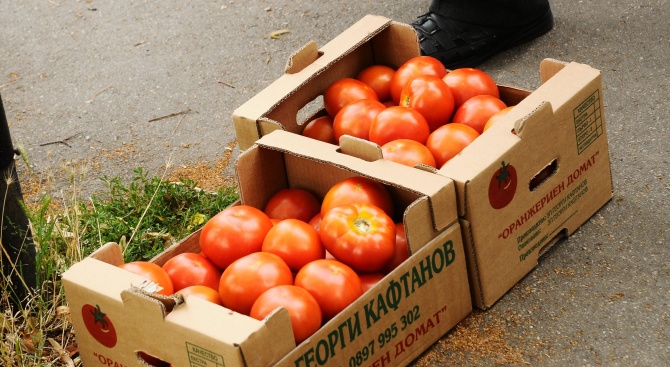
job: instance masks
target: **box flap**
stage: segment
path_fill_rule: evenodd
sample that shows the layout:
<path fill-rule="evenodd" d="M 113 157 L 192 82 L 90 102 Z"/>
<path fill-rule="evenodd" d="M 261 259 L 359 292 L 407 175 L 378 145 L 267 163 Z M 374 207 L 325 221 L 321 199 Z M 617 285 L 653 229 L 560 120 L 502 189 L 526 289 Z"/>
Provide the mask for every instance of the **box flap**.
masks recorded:
<path fill-rule="evenodd" d="M 564 68 L 568 63 L 554 59 L 548 58 L 541 61 L 540 66 L 540 71 L 541 83 L 544 83 Z"/>
<path fill-rule="evenodd" d="M 124 263 L 122 251 L 120 246 L 116 243 L 112 242 L 108 242 L 92 253 L 90 257 L 100 260 L 113 265 L 120 265 Z"/>
<path fill-rule="evenodd" d="M 290 56 L 285 68 L 285 74 L 294 74 L 303 70 L 304 68 L 313 63 L 319 58 L 321 54 L 318 49 L 316 42 L 310 40 L 307 44 Z"/>
<path fill-rule="evenodd" d="M 386 185 L 397 200 L 396 205 L 408 212 L 397 212 L 393 220 L 399 221 L 407 217 L 423 219 L 406 227 L 407 234 L 412 251 L 416 250 L 412 244 L 425 243 L 430 238 L 457 220 L 455 208 L 455 190 L 452 181 L 444 176 L 381 159 L 370 162 L 342 153 L 338 146 L 283 131 L 276 131 L 258 140 L 253 147 L 239 155 L 237 166 L 237 173 L 241 202 L 260 208 L 264 208 L 272 194 L 286 187 L 299 187 L 312 191 L 321 200 L 326 193 L 327 189 L 340 180 L 356 175 L 372 178 Z"/>

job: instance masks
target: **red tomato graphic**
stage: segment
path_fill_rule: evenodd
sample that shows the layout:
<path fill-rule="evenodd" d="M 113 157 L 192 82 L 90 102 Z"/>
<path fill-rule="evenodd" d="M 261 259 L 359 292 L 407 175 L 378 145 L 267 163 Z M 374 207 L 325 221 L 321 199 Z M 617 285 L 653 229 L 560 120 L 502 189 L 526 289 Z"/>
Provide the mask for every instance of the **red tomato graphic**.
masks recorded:
<path fill-rule="evenodd" d="M 511 164 L 501 161 L 501 167 L 494 174 L 491 178 L 488 193 L 490 205 L 495 209 L 501 209 L 508 205 L 512 200 L 515 194 L 517 185 L 517 176 L 516 169 Z"/>
<path fill-rule="evenodd" d="M 113 348 L 117 342 L 117 335 L 114 327 L 108 316 L 102 312 L 99 305 L 95 305 L 85 304 L 82 308 L 82 314 L 85 325 L 88 331 L 93 337 L 96 340 L 103 345 L 109 348 Z"/>

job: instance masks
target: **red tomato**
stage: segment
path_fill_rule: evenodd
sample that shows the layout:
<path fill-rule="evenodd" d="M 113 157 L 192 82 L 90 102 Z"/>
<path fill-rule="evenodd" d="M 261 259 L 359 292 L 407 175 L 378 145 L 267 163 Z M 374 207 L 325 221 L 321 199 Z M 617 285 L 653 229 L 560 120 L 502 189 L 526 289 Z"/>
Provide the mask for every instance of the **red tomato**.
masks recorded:
<path fill-rule="evenodd" d="M 393 217 L 394 210 L 392 198 L 386 187 L 382 184 L 369 178 L 358 176 L 353 176 L 337 183 L 328 190 L 322 202 L 321 211 L 322 218 L 328 210 L 337 206 L 358 203 L 368 203 L 376 206 L 383 210 L 389 217 Z"/>
<path fill-rule="evenodd" d="M 412 167 L 418 164 L 423 164 L 432 167 L 436 167 L 435 159 L 429 149 L 425 145 L 413 140 L 405 139 L 399 139 L 386 143 L 381 147 L 383 158 L 392 161 Z"/>
<path fill-rule="evenodd" d="M 401 91 L 407 83 L 415 77 L 421 75 L 432 75 L 440 78 L 444 77 L 447 73 L 445 66 L 437 59 L 429 56 L 419 56 L 410 59 L 398 68 L 391 81 L 391 95 L 392 99 L 396 105 L 399 104 Z"/>
<path fill-rule="evenodd" d="M 319 211 L 309 222 L 309 224 L 318 232 L 320 229 L 320 225 L 321 219 L 322 217 L 320 212 Z"/>
<path fill-rule="evenodd" d="M 440 168 L 449 160 L 461 152 L 464 148 L 475 140 L 479 135 L 476 130 L 469 126 L 461 124 L 450 123 L 439 128 L 431 134 L 426 143 L 426 145 L 433 155 L 436 161 L 437 167 Z"/>
<path fill-rule="evenodd" d="M 405 230 L 404 223 L 396 223 L 396 227 L 395 248 L 394 254 L 390 261 L 386 263 L 386 264 L 382 270 L 383 273 L 387 274 L 392 271 L 402 263 L 409 258 L 409 251 L 407 239 Z"/>
<path fill-rule="evenodd" d="M 262 211 L 253 207 L 244 205 L 237 205 L 224 209 L 206 222 L 201 231 L 199 242 L 201 249 L 205 256 L 220 268 L 225 269 L 234 261 L 244 256 L 261 250 L 263 239 L 273 225 L 269 217 Z"/>
<path fill-rule="evenodd" d="M 464 102 L 456 111 L 452 119 L 452 123 L 461 123 L 469 126 L 475 129 L 481 135 L 488 120 L 496 113 L 507 107 L 505 103 L 498 98 L 488 95 L 479 95 L 471 98 Z"/>
<path fill-rule="evenodd" d="M 163 268 L 169 276 L 172 281 L 175 292 L 192 285 L 203 285 L 213 289 L 218 289 L 218 285 L 221 274 L 221 270 L 207 258 L 197 253 L 182 253 L 173 257 L 164 263 Z"/>
<path fill-rule="evenodd" d="M 495 209 L 500 209 L 508 205 L 512 200 L 515 194 L 518 180 L 515 167 L 508 163 L 502 161 L 501 166 L 493 175 L 490 180 L 488 195 L 491 207 Z"/>
<path fill-rule="evenodd" d="M 101 309 L 99 305 L 83 304 L 81 311 L 84 324 L 87 330 L 96 341 L 108 348 L 113 348 L 117 342 L 117 336 L 114 325 L 110 319 Z"/>
<path fill-rule="evenodd" d="M 499 111 L 490 117 L 487 121 L 483 129 L 483 132 L 487 130 L 493 125 L 499 121 L 508 113 L 509 113 L 513 106 L 509 106 Z"/>
<path fill-rule="evenodd" d="M 266 316 L 279 307 L 284 307 L 289 313 L 295 341 L 297 345 L 312 335 L 321 327 L 322 317 L 322 313 L 319 305 L 315 298 L 305 289 L 294 285 L 282 285 L 270 289 L 261 294 L 253 305 L 249 316 L 258 320 L 263 320 Z"/>
<path fill-rule="evenodd" d="M 375 117 L 386 108 L 380 101 L 365 99 L 350 103 L 343 107 L 337 114 L 334 119 L 333 126 L 335 138 L 338 142 L 342 135 L 348 135 L 360 138 L 365 140 L 369 140 L 369 136 L 370 126 Z"/>
<path fill-rule="evenodd" d="M 499 90 L 497 85 L 492 77 L 486 73 L 478 69 L 470 68 L 459 68 L 448 73 L 443 79 L 450 88 L 452 92 L 456 109 L 473 96 L 485 94 L 500 98 Z"/>
<path fill-rule="evenodd" d="M 433 75 L 420 75 L 410 80 L 401 91 L 399 105 L 411 108 L 418 111 L 426 120 L 430 128 L 431 132 L 443 125 L 449 122 L 454 111 L 454 99 L 450 88 L 441 78 Z"/>
<path fill-rule="evenodd" d="M 220 280 L 219 287 L 219 292 L 223 305 L 232 310 L 242 314 L 248 315 L 255 301 L 262 293 L 271 288 L 280 285 L 293 284 L 293 275 L 287 264 L 278 256 L 270 253 L 262 252 L 257 252 L 245 256 L 237 260 L 225 269 Z"/>
<path fill-rule="evenodd" d="M 390 99 L 391 97 L 390 91 L 391 81 L 395 72 L 393 68 L 383 65 L 371 65 L 360 72 L 355 78 L 369 85 L 374 90 L 378 97 L 379 101 L 385 101 Z"/>
<path fill-rule="evenodd" d="M 360 273 L 358 274 L 361 281 L 362 289 L 364 293 L 373 287 L 382 280 L 385 274 L 377 272 L 375 273 Z"/>
<path fill-rule="evenodd" d="M 353 269 L 357 272 L 378 272 L 390 261 L 394 254 L 396 230 L 394 221 L 381 209 L 373 205 L 365 203 L 338 206 L 327 211 L 323 216 L 319 233 L 324 246 L 333 256 Z"/>
<path fill-rule="evenodd" d="M 423 145 L 430 134 L 430 128 L 424 117 L 417 111 L 411 108 L 402 106 L 393 106 L 387 108 L 379 113 L 373 121 L 370 127 L 369 140 L 381 146 L 391 141 L 399 139 L 408 139 L 417 141 Z"/>
<path fill-rule="evenodd" d="M 323 259 L 314 261 L 304 266 L 297 274 L 295 280 L 295 285 L 305 289 L 315 298 L 321 309 L 324 321 L 329 320 L 343 310 L 363 294 L 360 279 L 356 272 L 348 266 L 336 260 Z"/>
<path fill-rule="evenodd" d="M 307 222 L 315 215 L 320 212 L 321 203 L 312 193 L 306 190 L 297 188 L 286 188 L 275 193 L 269 200 L 264 209 L 264 213 L 271 219 L 296 219 Z"/>
<path fill-rule="evenodd" d="M 378 100 L 377 94 L 375 92 L 370 86 L 359 80 L 351 78 L 342 78 L 331 84 L 326 90 L 323 96 L 326 112 L 332 117 L 336 116 L 340 109 L 349 103 L 359 100 L 364 99 Z"/>
<path fill-rule="evenodd" d="M 337 144 L 337 140 L 335 139 L 333 127 L 333 118 L 330 116 L 321 116 L 310 121 L 306 124 L 302 131 L 302 135 L 308 137 L 318 140 L 333 144 Z"/>
<path fill-rule="evenodd" d="M 323 259 L 325 256 L 325 250 L 318 233 L 316 229 L 306 222 L 295 219 L 285 219 L 280 222 L 268 232 L 263 243 L 262 251 L 275 254 L 284 260 L 291 270 L 296 272 L 306 264 L 317 259 Z"/>
<path fill-rule="evenodd" d="M 174 286 L 167 272 L 159 265 L 146 261 L 135 261 L 133 262 L 125 263 L 118 266 L 121 268 L 131 272 L 142 276 L 161 287 L 156 293 L 164 295 L 172 295 L 174 292 Z"/>
<path fill-rule="evenodd" d="M 221 299 L 219 294 L 218 289 L 213 289 L 207 286 L 199 285 L 194 285 L 183 288 L 175 293 L 181 294 L 185 297 L 192 296 L 198 297 L 219 305 L 222 305 Z"/>

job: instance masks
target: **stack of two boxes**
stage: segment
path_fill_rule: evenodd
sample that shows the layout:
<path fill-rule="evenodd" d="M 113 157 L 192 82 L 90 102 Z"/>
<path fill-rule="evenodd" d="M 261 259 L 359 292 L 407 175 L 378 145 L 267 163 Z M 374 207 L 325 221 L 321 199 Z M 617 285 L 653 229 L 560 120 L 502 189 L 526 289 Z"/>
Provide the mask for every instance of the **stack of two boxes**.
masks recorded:
<path fill-rule="evenodd" d="M 613 196 L 599 71 L 582 64 L 545 60 L 540 67 L 542 86 L 533 92 L 500 85 L 501 99 L 515 109 L 439 170 L 416 169 L 381 159 L 380 147 L 361 140 L 345 138 L 336 146 L 300 136 L 305 123 L 297 117 L 337 79 L 354 76 L 368 65 L 383 64 L 396 68 L 420 53 L 413 28 L 379 16 L 367 16 L 320 49 L 311 43 L 292 56 L 285 74 L 233 113 L 238 142 L 243 150 L 236 164 L 241 203 L 262 209 L 274 193 L 286 187 L 307 189 L 322 198 L 333 184 L 351 176 L 365 176 L 383 183 L 391 193 L 407 232 L 410 258 L 306 341 L 295 347 L 287 311 L 281 308 L 261 322 L 192 297 L 186 302 L 153 296 L 137 289 L 144 280 L 115 266 L 123 261 L 116 244 L 106 245 L 89 258 L 71 267 L 63 278 L 83 363 L 125 366 L 141 365 L 137 353 L 143 351 L 179 366 L 406 366 L 476 308 L 487 309 L 536 266 L 540 255 L 560 238 L 571 234 Z M 89 305 L 98 305 L 114 325 L 118 339 L 112 347 L 105 346 L 87 332 L 81 312 Z M 153 260 L 160 265 L 178 253 L 199 251 L 197 231 Z M 511 178 L 503 189 L 494 184 L 504 165 Z"/>

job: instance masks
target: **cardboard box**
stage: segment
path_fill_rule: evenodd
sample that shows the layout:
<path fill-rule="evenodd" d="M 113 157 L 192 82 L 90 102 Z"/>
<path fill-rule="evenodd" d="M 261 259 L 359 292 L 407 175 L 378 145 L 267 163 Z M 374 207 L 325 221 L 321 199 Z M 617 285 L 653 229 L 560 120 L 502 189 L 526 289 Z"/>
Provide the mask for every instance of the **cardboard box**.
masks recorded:
<path fill-rule="evenodd" d="M 612 197 L 612 185 L 603 107 L 603 89 L 599 71 L 586 65 L 546 59 L 540 65 L 542 86 L 534 91 L 499 84 L 501 99 L 509 106 L 518 106 L 506 118 L 504 123 L 498 124 L 437 172 L 454 180 L 457 186 L 458 210 L 467 251 L 474 305 L 482 309 L 490 307 L 537 265 L 538 258 L 560 237 L 570 235 Z M 300 135 L 305 121 L 323 112 L 318 110 L 302 121 L 296 117 L 309 103 L 313 104 L 332 82 L 343 77 L 353 77 L 361 70 L 375 62 L 396 67 L 420 53 L 415 31 L 410 27 L 382 17 L 366 16 L 319 50 L 312 43 L 295 54 L 289 62 L 286 73 L 235 111 L 233 115 L 238 141 L 242 147 L 252 144 L 258 138 L 274 130 L 285 130 Z M 494 209 L 488 199 L 489 186 L 501 167 L 509 164 L 507 170 L 515 169 L 517 183 L 512 201 L 503 208 Z"/>
<path fill-rule="evenodd" d="M 544 253 L 561 237 L 569 236 L 608 201 L 612 198 L 613 193 L 604 110 L 602 81 L 599 71 L 587 65 L 546 59 L 541 63 L 540 70 L 542 85 L 519 102 L 504 119 L 488 130 L 437 172 L 453 179 L 457 187 L 458 207 L 468 257 L 473 297 L 477 307 L 484 309 L 491 306 L 537 265 L 539 257 Z M 509 177 L 499 176 L 504 165 Z M 516 94 L 523 98 L 523 90 L 518 90 Z"/>
<path fill-rule="evenodd" d="M 411 26 L 393 21 L 381 16 L 367 15 L 318 50 L 315 43 L 311 42 L 294 54 L 289 60 L 284 74 L 233 112 L 233 120 L 238 144 L 241 149 L 246 149 L 261 137 L 275 130 L 284 130 L 294 133 L 301 134 L 305 124 L 321 112 L 322 100 L 318 99 L 331 83 L 343 77 L 354 77 L 365 67 L 375 64 L 382 64 L 397 68 L 411 58 L 421 54 L 415 31 Z"/>
<path fill-rule="evenodd" d="M 471 312 L 472 304 L 460 227 L 457 219 L 454 181 L 442 176 L 383 160 L 360 159 L 374 153 L 366 150 L 370 145 L 356 143 L 339 147 L 279 130 L 264 137 L 238 157 L 237 172 L 241 203 L 262 209 L 275 191 L 288 187 L 305 188 L 322 198 L 329 187 L 347 177 L 362 175 L 383 182 L 389 189 L 406 228 L 411 257 L 306 341 L 295 347 L 287 310 L 280 308 L 264 320 L 258 321 L 196 298 L 164 297 L 148 294 L 143 279 L 115 266 L 123 262 L 118 245 L 109 244 L 71 268 L 62 276 L 82 359 L 85 365 L 140 366 L 137 352 L 142 351 L 178 366 L 291 366 L 342 365 L 403 366 L 408 364 Z M 97 341 L 86 325 L 91 308 L 98 305 L 114 329 L 116 344 L 110 348 Z M 152 259 L 160 265 L 180 252 L 198 251 L 199 231 Z"/>

